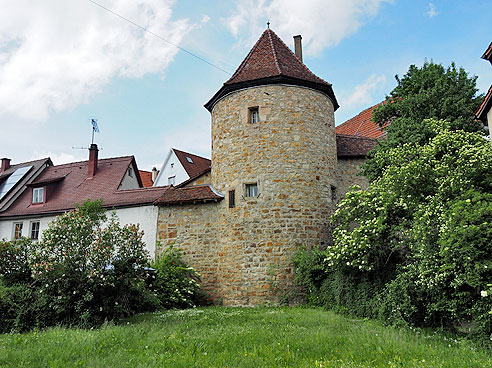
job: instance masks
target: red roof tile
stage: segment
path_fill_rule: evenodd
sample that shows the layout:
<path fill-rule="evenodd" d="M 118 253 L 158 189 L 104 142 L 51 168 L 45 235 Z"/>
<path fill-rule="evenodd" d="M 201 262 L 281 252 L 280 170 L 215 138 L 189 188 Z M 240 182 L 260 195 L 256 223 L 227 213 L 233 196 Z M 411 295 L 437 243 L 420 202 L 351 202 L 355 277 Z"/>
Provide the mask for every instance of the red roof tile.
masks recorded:
<path fill-rule="evenodd" d="M 388 124 L 383 125 L 383 128 L 373 122 L 372 121 L 372 114 L 374 109 L 385 103 L 384 101 L 366 109 L 354 117 L 337 126 L 335 130 L 337 134 L 351 135 L 367 137 L 379 139 L 385 137 L 386 133 L 385 133 L 384 129 Z"/>
<path fill-rule="evenodd" d="M 238 68 L 229 80 L 225 82 L 223 86 L 205 106 L 211 112 L 215 103 L 227 94 L 235 90 L 258 85 L 281 83 L 305 86 L 318 90 L 329 96 L 333 103 L 335 111 L 339 106 L 332 89 L 332 85 L 317 76 L 308 69 L 306 65 L 301 62 L 284 42 L 270 29 L 266 29 Z"/>
<path fill-rule="evenodd" d="M 487 116 L 488 110 L 489 112 L 492 107 L 492 84 L 489 89 L 487 94 L 481 104 L 475 115 L 476 118 L 482 121 L 486 122 L 487 120 Z"/>
<path fill-rule="evenodd" d="M 143 187 L 152 187 L 153 185 L 152 176 L 152 172 L 141 170 L 139 170 L 139 172 L 142 182 Z"/>
<path fill-rule="evenodd" d="M 162 196 L 154 203 L 157 205 L 165 206 L 168 205 L 176 205 L 194 203 L 202 203 L 214 201 L 217 202 L 225 198 L 221 195 L 220 195 L 209 185 L 199 185 L 201 186 L 184 187 L 180 188 L 172 187 Z"/>
<path fill-rule="evenodd" d="M 89 199 L 102 199 L 106 208 L 147 204 L 151 204 L 166 192 L 170 187 L 145 188 L 130 190 L 117 190 L 130 165 L 136 166 L 133 156 L 122 157 L 98 160 L 98 170 L 92 179 L 88 179 L 88 161 L 78 162 L 48 167 L 39 176 L 34 183 L 40 185 L 52 185 L 52 189 L 47 187 L 47 201 L 41 204 L 31 205 L 31 190 L 27 190 L 5 211 L 0 214 L 1 217 L 51 214 L 60 213 L 74 208 L 75 202 L 80 204 Z"/>
<path fill-rule="evenodd" d="M 369 151 L 376 145 L 376 139 L 367 137 L 358 136 L 350 135 L 336 134 L 337 154 L 338 157 L 357 157 L 366 156 Z"/>
<path fill-rule="evenodd" d="M 211 160 L 206 158 L 189 153 L 172 148 L 174 152 L 190 178 L 189 180 L 192 180 L 206 172 L 210 170 L 211 164 Z M 189 161 L 188 158 L 191 159 L 192 162 Z"/>
<path fill-rule="evenodd" d="M 267 29 L 263 33 L 244 60 L 233 75 L 225 84 L 230 84 L 281 75 L 288 76 L 298 79 L 326 85 L 332 85 L 314 74 L 301 62 L 284 42 L 271 30 Z"/>

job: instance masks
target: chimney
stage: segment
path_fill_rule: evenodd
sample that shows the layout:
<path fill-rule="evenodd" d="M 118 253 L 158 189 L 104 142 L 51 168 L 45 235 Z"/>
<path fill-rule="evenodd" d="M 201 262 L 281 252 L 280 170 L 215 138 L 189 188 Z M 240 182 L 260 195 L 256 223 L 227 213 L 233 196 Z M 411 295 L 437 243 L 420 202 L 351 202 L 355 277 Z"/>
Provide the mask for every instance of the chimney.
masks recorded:
<path fill-rule="evenodd" d="M 10 163 L 11 159 L 7 158 L 1 158 L 1 162 L 0 173 L 2 173 L 10 168 Z"/>
<path fill-rule="evenodd" d="M 303 61 L 302 54 L 302 39 L 301 35 L 297 35 L 292 38 L 294 38 L 295 54 L 298 59 L 302 62 Z"/>
<path fill-rule="evenodd" d="M 159 173 L 159 169 L 158 171 L 155 166 L 154 168 L 153 166 L 152 171 L 152 182 L 155 183 L 155 181 Z"/>
<path fill-rule="evenodd" d="M 91 144 L 89 151 L 88 173 L 88 178 L 91 179 L 93 178 L 97 171 L 98 157 L 98 148 L 96 144 Z"/>

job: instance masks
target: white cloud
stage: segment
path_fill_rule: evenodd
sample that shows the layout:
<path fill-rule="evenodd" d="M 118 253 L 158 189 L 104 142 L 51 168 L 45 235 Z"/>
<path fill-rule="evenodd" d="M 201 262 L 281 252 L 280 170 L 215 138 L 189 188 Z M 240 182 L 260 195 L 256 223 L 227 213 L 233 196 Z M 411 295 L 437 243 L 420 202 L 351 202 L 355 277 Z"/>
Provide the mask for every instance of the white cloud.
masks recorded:
<path fill-rule="evenodd" d="M 377 75 L 372 75 L 364 82 L 356 86 L 353 91 L 348 97 L 341 100 L 341 104 L 344 108 L 348 110 L 355 107 L 360 106 L 365 106 L 373 102 L 374 102 L 373 95 L 377 92 L 383 88 L 386 82 L 386 77 L 383 75 L 375 76 Z"/>
<path fill-rule="evenodd" d="M 433 18 L 433 17 L 438 15 L 439 13 L 435 5 L 431 2 L 429 4 L 429 9 L 426 14 L 429 18 Z"/>
<path fill-rule="evenodd" d="M 324 0 L 239 0 L 235 10 L 224 22 L 235 37 L 246 33 L 247 37 L 241 37 L 241 41 L 249 43 L 258 38 L 261 31 L 265 29 L 267 20 L 271 21 L 271 28 L 282 38 L 288 41 L 293 35 L 302 34 L 305 52 L 309 54 L 317 54 L 327 47 L 335 46 L 343 39 L 356 32 L 369 17 L 375 16 L 378 12 L 381 4 L 385 2 L 392 2 L 392 0 L 333 0 L 328 2 Z"/>
<path fill-rule="evenodd" d="M 177 48 L 130 24 L 87 1 L 45 0 L 18 0 L 3 2 L 0 14 L 0 114 L 7 114 L 25 119 L 46 120 L 52 112 L 70 109 L 86 101 L 94 94 L 98 92 L 115 76 L 137 78 L 149 73 L 163 73 L 178 52 Z M 179 44 L 191 27 L 186 19 L 175 20 L 171 17 L 174 0 L 98 0 L 101 4 L 159 35 L 175 44 Z"/>

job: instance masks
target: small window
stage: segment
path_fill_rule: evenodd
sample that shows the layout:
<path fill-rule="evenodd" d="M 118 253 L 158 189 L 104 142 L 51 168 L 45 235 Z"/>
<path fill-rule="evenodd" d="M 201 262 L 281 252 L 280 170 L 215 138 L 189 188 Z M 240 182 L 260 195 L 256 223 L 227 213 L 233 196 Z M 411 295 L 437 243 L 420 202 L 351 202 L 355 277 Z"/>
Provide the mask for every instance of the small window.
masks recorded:
<path fill-rule="evenodd" d="M 250 108 L 249 109 L 249 122 L 253 124 L 259 122 L 259 108 L 257 107 L 252 107 Z"/>
<path fill-rule="evenodd" d="M 175 185 L 175 176 L 170 176 L 172 177 L 168 177 L 168 185 Z"/>
<path fill-rule="evenodd" d="M 331 188 L 331 198 L 332 202 L 336 202 L 337 198 L 337 189 L 336 187 L 332 185 Z"/>
<path fill-rule="evenodd" d="M 18 239 L 22 237 L 22 233 L 23 223 L 21 222 L 19 223 L 14 223 L 13 226 L 14 226 L 13 233 L 13 238 L 14 240 Z"/>
<path fill-rule="evenodd" d="M 235 190 L 229 190 L 229 208 L 234 208 L 235 206 Z"/>
<path fill-rule="evenodd" d="M 30 238 L 33 240 L 37 240 L 39 239 L 39 235 L 40 223 L 39 221 L 32 221 L 30 224 Z"/>
<path fill-rule="evenodd" d="M 257 197 L 258 195 L 258 187 L 257 183 L 253 183 L 249 184 L 246 184 L 246 196 L 249 197 Z"/>
<path fill-rule="evenodd" d="M 129 167 L 128 170 L 128 175 L 129 177 L 133 177 L 133 171 L 131 167 Z"/>
<path fill-rule="evenodd" d="M 174 167 L 174 163 L 172 163 L 170 165 L 172 169 Z"/>
<path fill-rule="evenodd" d="M 33 204 L 42 203 L 44 202 L 44 187 L 39 187 L 41 188 L 33 188 L 32 195 L 32 202 Z"/>
<path fill-rule="evenodd" d="M 194 163 L 192 159 L 190 157 L 186 156 L 187 161 L 192 164 Z"/>

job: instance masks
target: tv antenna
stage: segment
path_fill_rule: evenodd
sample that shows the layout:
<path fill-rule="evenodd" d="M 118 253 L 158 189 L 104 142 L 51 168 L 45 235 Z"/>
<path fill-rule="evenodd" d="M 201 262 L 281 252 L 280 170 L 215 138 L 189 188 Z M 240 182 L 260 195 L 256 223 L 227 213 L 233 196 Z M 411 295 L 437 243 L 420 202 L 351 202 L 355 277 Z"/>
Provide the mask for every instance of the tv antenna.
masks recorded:
<path fill-rule="evenodd" d="M 92 138 L 91 145 L 94 144 L 94 134 L 95 132 L 99 133 L 100 132 L 98 127 L 97 120 L 98 119 L 91 118 L 92 130 Z"/>

